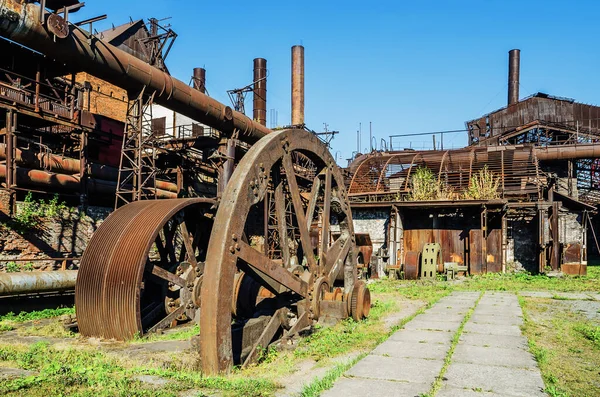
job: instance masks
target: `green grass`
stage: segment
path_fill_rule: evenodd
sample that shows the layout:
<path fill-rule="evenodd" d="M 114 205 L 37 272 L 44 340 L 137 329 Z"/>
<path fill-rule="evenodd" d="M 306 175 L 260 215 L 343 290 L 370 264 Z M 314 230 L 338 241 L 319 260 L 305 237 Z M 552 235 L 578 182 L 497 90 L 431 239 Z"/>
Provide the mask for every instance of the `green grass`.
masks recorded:
<path fill-rule="evenodd" d="M 199 335 L 199 324 L 185 326 L 178 328 L 173 331 L 167 332 L 160 334 L 155 333 L 139 337 L 134 338 L 130 343 L 145 343 L 159 341 L 182 340 L 186 340 Z"/>
<path fill-rule="evenodd" d="M 589 341 L 593 342 L 596 348 L 600 349 L 600 326 L 588 323 L 578 323 L 574 325 L 574 329 Z"/>
<path fill-rule="evenodd" d="M 44 343 L 38 343 L 27 347 L 16 345 L 0 345 L 0 361 L 10 362 L 22 369 L 36 371 L 36 375 L 0 382 L 0 395 L 5 396 L 90 396 L 177 396 L 184 390 L 199 390 L 206 394 L 220 391 L 225 395 L 264 396 L 273 394 L 277 387 L 273 382 L 258 378 L 251 378 L 235 375 L 224 377 L 204 377 L 197 372 L 147 367 L 142 368 L 130 365 L 124 360 L 118 360 L 96 350 L 84 349 L 55 349 Z M 163 385 L 152 385 L 141 382 L 136 377 L 140 375 L 153 375 L 169 381 Z"/>
<path fill-rule="evenodd" d="M 367 353 L 362 353 L 361 355 L 345 363 L 339 364 L 327 372 L 327 373 L 324 377 L 315 379 L 310 383 L 304 386 L 300 394 L 303 397 L 317 397 L 324 391 L 332 387 L 336 379 L 367 355 Z"/>
<path fill-rule="evenodd" d="M 17 315 L 11 312 L 4 315 L 0 316 L 0 322 L 5 321 L 10 321 L 18 323 L 29 321 L 58 317 L 64 315 L 75 315 L 75 307 L 67 307 L 69 308 L 46 309 L 39 311 L 26 312 L 22 312 Z"/>
<path fill-rule="evenodd" d="M 553 397 L 564 397 L 595 396 L 600 395 L 600 374 L 597 369 L 600 365 L 600 356 L 598 352 L 600 335 L 599 327 L 575 312 L 568 307 L 552 299 L 519 297 L 519 302 L 523 310 L 524 325 L 522 327 L 523 334 L 527 337 L 530 351 L 536 360 L 541 371 L 546 393 Z"/>
<path fill-rule="evenodd" d="M 455 282 L 449 282 L 437 280 L 430 281 L 389 280 L 385 279 L 377 281 L 369 285 L 372 292 L 394 292 L 409 298 L 417 298 L 421 297 L 425 299 L 442 291 L 448 292 L 465 290 L 486 291 L 505 291 L 518 292 L 527 290 L 536 291 L 579 292 L 598 292 L 600 283 L 600 266 L 588 267 L 588 276 L 581 276 L 549 277 L 545 275 L 532 275 L 528 273 L 491 273 L 467 277 Z M 562 299 L 559 295 L 555 295 L 558 299 Z"/>

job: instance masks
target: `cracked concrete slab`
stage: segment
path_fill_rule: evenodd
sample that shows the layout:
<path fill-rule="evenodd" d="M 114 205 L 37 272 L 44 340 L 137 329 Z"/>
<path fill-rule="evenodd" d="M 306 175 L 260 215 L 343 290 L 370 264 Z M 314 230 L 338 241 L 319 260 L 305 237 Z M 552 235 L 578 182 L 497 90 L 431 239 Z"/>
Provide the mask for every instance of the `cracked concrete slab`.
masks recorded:
<path fill-rule="evenodd" d="M 320 396 L 327 397 L 352 396 L 387 397 L 397 397 L 418 396 L 426 393 L 430 390 L 430 385 L 426 384 L 410 382 L 396 382 L 383 380 L 363 379 L 345 377 L 341 377 L 336 383 L 335 388 L 324 392 Z"/>
<path fill-rule="evenodd" d="M 439 373 L 443 365 L 443 360 L 432 360 L 413 358 L 403 358 L 368 355 L 360 361 L 346 373 L 346 375 L 361 378 L 422 383 L 431 383 Z"/>
<path fill-rule="evenodd" d="M 456 348 L 452 357 L 452 362 L 461 363 L 468 363 L 484 365 L 512 367 L 517 368 L 534 369 L 538 368 L 536 362 L 531 354 L 525 350 L 496 347 L 472 346 L 459 343 Z"/>
<path fill-rule="evenodd" d="M 534 371 L 524 369 L 482 365 L 478 364 L 453 363 L 448 369 L 445 375 L 445 384 L 455 388 L 478 389 L 500 393 L 505 396 L 526 397 L 545 396 L 547 395 L 543 392 L 544 384 L 538 369 Z"/>
<path fill-rule="evenodd" d="M 410 358 L 433 359 L 442 360 L 445 358 L 449 345 L 449 344 L 416 343 L 414 342 L 396 341 L 388 340 L 378 346 L 371 354 L 385 356 L 401 358 Z"/>

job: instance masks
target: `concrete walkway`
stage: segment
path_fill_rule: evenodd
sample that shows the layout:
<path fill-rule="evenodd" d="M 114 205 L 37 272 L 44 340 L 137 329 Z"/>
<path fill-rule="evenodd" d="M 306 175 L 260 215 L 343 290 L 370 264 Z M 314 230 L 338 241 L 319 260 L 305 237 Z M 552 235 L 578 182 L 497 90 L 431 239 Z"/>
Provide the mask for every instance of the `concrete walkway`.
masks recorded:
<path fill-rule="evenodd" d="M 522 313 L 515 295 L 508 293 L 486 293 L 477 304 L 480 294 L 476 292 L 455 292 L 438 302 L 424 313 L 416 317 L 338 379 L 330 390 L 324 392 L 322 396 L 417 396 L 429 393 L 434 382 L 439 375 L 452 344 L 452 340 L 470 309 L 475 308 L 463 331 L 443 378 L 441 390 L 436 394 L 440 397 L 463 396 L 524 396 L 528 397 L 545 396 L 543 392 L 544 385 L 535 361 L 528 351 L 526 338 L 521 335 Z"/>

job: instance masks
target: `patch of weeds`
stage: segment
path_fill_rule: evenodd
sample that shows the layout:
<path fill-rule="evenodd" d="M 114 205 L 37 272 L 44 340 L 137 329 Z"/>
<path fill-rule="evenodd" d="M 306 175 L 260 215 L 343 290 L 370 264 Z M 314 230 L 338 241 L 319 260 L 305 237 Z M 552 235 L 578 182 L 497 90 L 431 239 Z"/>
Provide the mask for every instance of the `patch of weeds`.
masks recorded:
<path fill-rule="evenodd" d="M 571 311 L 567 305 L 556 305 L 551 299 L 519 297 L 519 302 L 523 310 L 524 324 L 521 329 L 528 340 L 529 349 L 535 358 L 541 371 L 545 386 L 545 391 L 548 395 L 557 397 L 598 395 L 600 381 L 600 374 L 597 369 L 600 365 L 600 356 L 597 350 L 598 345 L 593 340 L 597 329 L 580 315 Z"/>
<path fill-rule="evenodd" d="M 64 202 L 59 202 L 59 197 L 57 193 L 47 204 L 43 199 L 39 200 L 35 200 L 31 192 L 29 192 L 22 203 L 18 208 L 16 213 L 10 225 L 15 231 L 22 233 L 28 230 L 39 228 L 45 219 L 53 219 L 61 215 L 63 212 L 68 210 L 68 208 Z"/>
<path fill-rule="evenodd" d="M 9 262 L 8 262 L 5 267 L 6 272 L 9 273 L 20 272 L 21 270 L 21 266 L 17 263 L 13 261 Z"/>
<path fill-rule="evenodd" d="M 336 379 L 367 355 L 365 352 L 354 359 L 346 363 L 336 365 L 334 368 L 327 372 L 327 373 L 324 377 L 314 380 L 303 388 L 300 394 L 303 397 L 315 397 L 320 395 L 324 391 L 332 387 Z"/>
<path fill-rule="evenodd" d="M 555 294 L 553 294 L 552 297 L 553 300 L 570 300 L 570 298 L 563 296 Z"/>
<path fill-rule="evenodd" d="M 126 361 L 110 357 L 99 351 L 81 348 L 63 349 L 52 348 L 46 343 L 39 343 L 29 346 L 0 344 L 0 361 L 8 361 L 23 369 L 35 371 L 37 375 L 0 382 L 0 396 L 19 396 L 24 395 L 38 397 L 75 395 L 80 396 L 140 396 L 177 397 L 182 390 L 199 389 L 211 394 L 220 391 L 224 395 L 265 396 L 273 394 L 276 387 L 274 383 L 266 380 L 232 375 L 225 377 L 203 377 L 200 373 L 179 370 L 145 367 L 133 367 Z M 152 375 L 174 381 L 160 385 L 144 383 L 137 379 L 139 375 Z"/>
<path fill-rule="evenodd" d="M 25 312 L 21 312 L 17 315 L 11 312 L 4 315 L 0 316 L 0 321 L 5 321 L 22 322 L 58 317 L 64 315 L 75 315 L 75 307 L 70 307 L 68 308 L 46 309 L 39 311 Z"/>
<path fill-rule="evenodd" d="M 18 329 L 18 334 L 21 336 L 37 336 L 57 338 L 74 338 L 78 335 L 65 329 L 65 328 L 61 323 L 57 322 L 52 322 L 52 323 L 40 326 L 23 327 Z"/>
<path fill-rule="evenodd" d="M 8 323 L 0 323 L 0 332 L 5 332 L 14 330 L 15 328 L 14 326 Z"/>
<path fill-rule="evenodd" d="M 582 335 L 588 340 L 593 342 L 596 348 L 600 348 L 600 326 L 589 324 L 583 323 L 579 323 L 574 326 L 575 331 L 576 331 Z"/>
<path fill-rule="evenodd" d="M 148 335 L 142 336 L 138 333 L 136 333 L 130 343 L 145 343 L 158 341 L 181 340 L 186 340 L 198 335 L 199 335 L 199 326 L 200 325 L 196 324 L 192 326 L 179 327 L 175 331 L 169 332 L 165 332 L 161 334 L 153 333 Z"/>

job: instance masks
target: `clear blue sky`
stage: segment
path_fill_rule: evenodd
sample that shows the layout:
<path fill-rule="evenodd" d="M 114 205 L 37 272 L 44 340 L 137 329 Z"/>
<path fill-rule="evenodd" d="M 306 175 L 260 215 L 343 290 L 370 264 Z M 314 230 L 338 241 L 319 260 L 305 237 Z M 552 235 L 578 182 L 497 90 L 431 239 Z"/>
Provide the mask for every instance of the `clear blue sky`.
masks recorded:
<path fill-rule="evenodd" d="M 279 125 L 290 123 L 290 46 L 303 43 L 306 56 L 306 122 L 309 128 L 320 131 L 327 122 L 330 129 L 341 131 L 333 142 L 333 152 L 339 158 L 348 158 L 356 148 L 357 129 L 362 121 L 362 150 L 368 147 L 368 125 L 370 121 L 378 143 L 389 135 L 464 128 L 464 122 L 506 105 L 508 51 L 513 48 L 521 48 L 521 98 L 539 91 L 572 98 L 585 103 L 599 104 L 600 80 L 600 53 L 598 49 L 600 4 L 596 1 L 511 1 L 484 0 L 474 1 L 253 1 L 176 1 L 170 0 L 140 1 L 88 0 L 84 9 L 72 17 L 77 20 L 105 13 L 109 14 L 109 20 L 98 24 L 97 30 L 126 22 L 130 19 L 173 17 L 168 21 L 179 36 L 167 62 L 173 76 L 188 82 L 193 67 L 202 66 L 207 69 L 207 87 L 211 96 L 229 105 L 226 90 L 252 83 L 252 58 L 261 57 L 268 59 L 268 109 L 277 109 Z M 431 147 L 431 137 L 413 137 L 395 141 L 398 146 Z M 446 147 L 466 145 L 466 133 L 446 136 Z M 246 103 L 251 117 L 251 95 Z"/>

